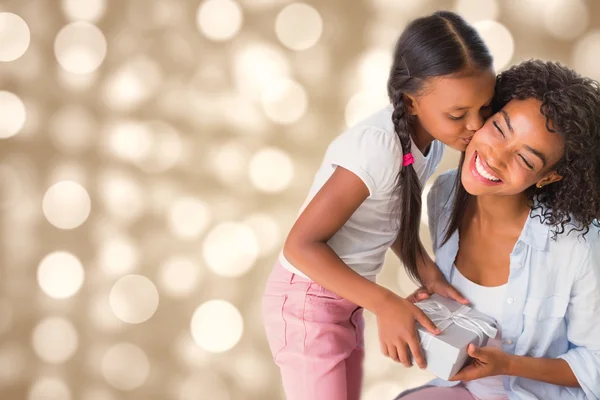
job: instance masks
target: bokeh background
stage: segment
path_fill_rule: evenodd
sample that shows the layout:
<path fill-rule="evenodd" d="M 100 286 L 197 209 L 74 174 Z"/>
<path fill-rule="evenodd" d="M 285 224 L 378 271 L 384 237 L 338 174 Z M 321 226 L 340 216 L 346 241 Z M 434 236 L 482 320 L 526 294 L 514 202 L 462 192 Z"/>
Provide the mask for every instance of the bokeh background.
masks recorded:
<path fill-rule="evenodd" d="M 585 75 L 600 79 L 600 0 L 309 0 L 302 2 L 282 0 L 0 0 L 0 398 L 4 400 L 174 400 L 283 399 L 282 389 L 261 328 L 260 299 L 266 278 L 309 187 L 327 144 L 349 125 L 387 104 L 385 85 L 394 41 L 410 19 L 441 9 L 456 10 L 477 27 L 494 53 L 497 71 L 531 57 L 561 61 Z M 390 399 L 401 390 L 425 382 L 431 376 L 417 369 L 405 369 L 380 355 L 373 316 L 368 314 L 365 400 Z M 396 258 L 389 256 L 379 282 L 406 296 L 414 289 Z M 458 155 L 448 150 L 439 170 L 454 167 Z M 422 233 L 428 244 L 425 214 Z"/>

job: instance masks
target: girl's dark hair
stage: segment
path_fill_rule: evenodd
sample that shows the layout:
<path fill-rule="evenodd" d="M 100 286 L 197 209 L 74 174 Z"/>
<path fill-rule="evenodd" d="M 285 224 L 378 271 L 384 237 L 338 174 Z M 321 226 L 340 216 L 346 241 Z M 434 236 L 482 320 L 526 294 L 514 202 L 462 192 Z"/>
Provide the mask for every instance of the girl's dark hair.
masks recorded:
<path fill-rule="evenodd" d="M 493 111 L 497 112 L 513 99 L 521 100 L 536 99 L 541 102 L 540 111 L 545 118 L 548 131 L 563 135 L 565 142 L 564 155 L 558 163 L 548 168 L 555 171 L 563 177 L 560 181 L 538 188 L 534 185 L 525 190 L 531 205 L 531 216 L 539 217 L 542 222 L 554 227 L 553 238 L 566 231 L 578 231 L 585 235 L 592 224 L 597 226 L 600 215 L 600 87 L 598 82 L 581 76 L 574 71 L 558 63 L 529 60 L 510 68 L 497 76 Z M 470 197 L 462 185 L 461 174 L 464 157 L 464 152 L 459 165 L 455 188 L 455 197 L 451 216 L 444 240 L 445 243 L 459 227 L 464 215 L 467 203 Z"/>
<path fill-rule="evenodd" d="M 411 153 L 411 138 L 414 134 L 412 117 L 407 110 L 405 94 L 419 95 L 423 90 L 428 78 L 452 75 L 465 76 L 492 67 L 493 60 L 488 49 L 475 29 L 457 14 L 447 11 L 440 11 L 428 16 L 417 19 L 410 23 L 401 35 L 395 47 L 394 58 L 388 82 L 388 95 L 393 106 L 392 120 L 401 144 L 403 156 Z M 423 256 L 419 251 L 419 236 L 422 188 L 413 165 L 401 168 L 397 181 L 398 201 L 400 257 L 410 277 L 420 283 L 420 279 L 417 269 L 417 256 Z"/>

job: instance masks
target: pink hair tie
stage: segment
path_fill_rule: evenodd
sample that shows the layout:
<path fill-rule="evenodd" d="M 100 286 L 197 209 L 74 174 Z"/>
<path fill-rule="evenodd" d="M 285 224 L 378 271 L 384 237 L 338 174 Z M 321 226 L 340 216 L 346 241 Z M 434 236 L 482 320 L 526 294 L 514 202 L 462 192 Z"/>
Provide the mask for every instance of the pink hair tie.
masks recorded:
<path fill-rule="evenodd" d="M 409 153 L 403 156 L 403 166 L 405 167 L 410 165 L 414 163 L 414 158 L 412 153 Z"/>

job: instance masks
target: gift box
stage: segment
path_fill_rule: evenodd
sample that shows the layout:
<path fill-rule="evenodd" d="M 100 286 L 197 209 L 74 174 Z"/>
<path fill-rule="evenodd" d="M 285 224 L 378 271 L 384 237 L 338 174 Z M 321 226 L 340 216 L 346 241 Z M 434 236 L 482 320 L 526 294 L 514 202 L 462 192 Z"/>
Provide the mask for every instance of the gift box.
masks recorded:
<path fill-rule="evenodd" d="M 486 345 L 489 338 L 495 338 L 497 333 L 497 322 L 491 317 L 458 302 L 433 294 L 429 299 L 416 303 L 436 325 L 441 332 L 437 335 L 430 334 L 422 325 L 417 325 L 423 351 L 427 364 L 427 370 L 438 377 L 447 380 L 454 376 L 469 360 L 467 348 L 470 343 L 480 347 Z"/>

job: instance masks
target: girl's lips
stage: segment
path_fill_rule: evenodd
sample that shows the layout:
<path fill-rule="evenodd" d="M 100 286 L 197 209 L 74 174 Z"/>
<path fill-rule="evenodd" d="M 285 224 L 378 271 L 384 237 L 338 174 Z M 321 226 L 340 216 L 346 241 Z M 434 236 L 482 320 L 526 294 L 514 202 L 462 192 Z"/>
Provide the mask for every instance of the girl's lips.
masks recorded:
<path fill-rule="evenodd" d="M 478 172 L 476 165 L 476 161 L 478 154 L 475 150 L 470 161 L 470 170 L 472 174 L 478 181 L 487 186 L 495 186 L 503 183 L 501 180 L 497 181 L 493 181 L 485 177 Z"/>

